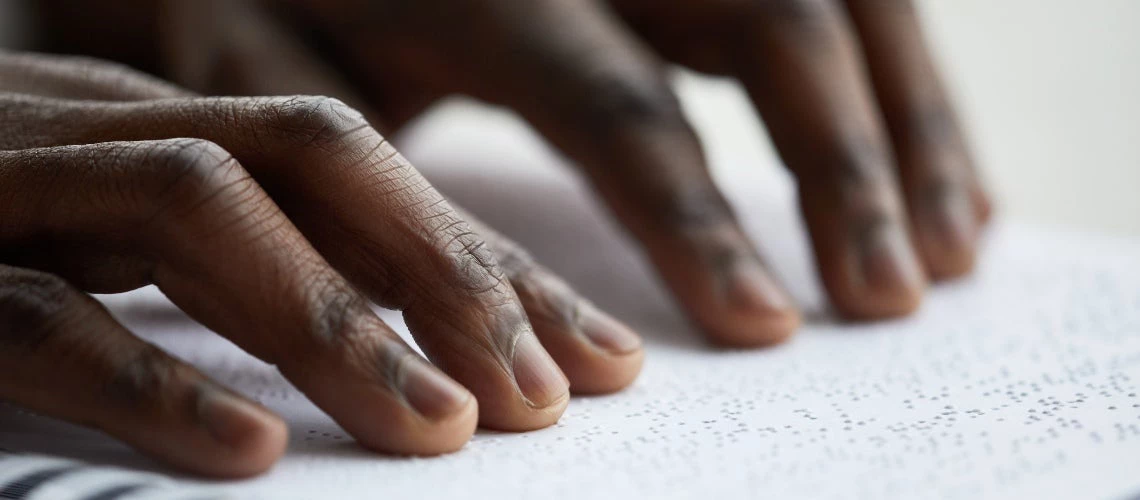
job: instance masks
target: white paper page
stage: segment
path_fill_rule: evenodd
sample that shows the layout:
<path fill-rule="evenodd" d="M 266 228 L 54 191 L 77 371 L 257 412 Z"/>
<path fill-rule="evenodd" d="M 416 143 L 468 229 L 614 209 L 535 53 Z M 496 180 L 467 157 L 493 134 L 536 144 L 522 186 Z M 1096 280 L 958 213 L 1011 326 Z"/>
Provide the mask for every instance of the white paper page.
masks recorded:
<path fill-rule="evenodd" d="M 291 426 L 290 450 L 271 473 L 249 481 L 207 485 L 240 498 L 620 498 L 783 498 L 797 496 L 816 498 L 1119 498 L 1140 491 L 1140 244 L 1014 227 L 998 229 L 975 278 L 934 289 L 919 314 L 899 321 L 859 325 L 841 324 L 814 312 L 792 342 L 766 351 L 729 351 L 706 348 L 688 329 L 633 254 L 602 222 L 573 184 L 550 182 L 519 191 L 548 200 L 546 211 L 563 214 L 562 222 L 523 232 L 499 215 L 491 215 L 588 293 L 646 334 L 648 361 L 643 375 L 631 389 L 613 396 L 574 399 L 557 427 L 525 434 L 479 433 L 461 453 L 430 459 L 383 457 L 363 450 L 268 367 L 189 321 L 152 290 L 106 299 L 115 314 L 136 331 L 282 414 Z M 0 407 L 0 447 L 163 471 L 130 451 L 93 432 Z M 788 274 L 809 274 L 801 253 L 768 254 Z M 803 239 L 780 232 L 795 219 L 781 216 L 766 234 L 794 249 Z M 744 203 L 742 213 L 765 214 L 763 205 Z M 385 313 L 385 319 L 403 328 L 397 314 Z M 570 244 L 591 237 L 591 245 Z"/>

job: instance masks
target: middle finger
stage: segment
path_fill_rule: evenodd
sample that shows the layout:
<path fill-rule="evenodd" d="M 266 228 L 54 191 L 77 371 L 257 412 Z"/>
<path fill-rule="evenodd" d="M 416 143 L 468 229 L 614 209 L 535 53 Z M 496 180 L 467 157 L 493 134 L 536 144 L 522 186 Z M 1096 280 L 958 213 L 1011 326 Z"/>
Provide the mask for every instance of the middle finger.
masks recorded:
<path fill-rule="evenodd" d="M 774 0 L 761 2 L 743 2 L 733 18 L 724 20 L 732 29 L 725 30 L 724 47 L 736 75 L 741 79 L 764 119 L 777 150 L 797 178 L 802 211 L 810 231 L 820 274 L 836 308 L 845 315 L 857 318 L 874 318 L 908 313 L 917 307 L 927 281 L 908 236 L 906 218 L 896 183 L 894 162 L 881 118 L 874 105 L 865 70 L 856 52 L 857 43 L 844 12 L 829 0 Z"/>

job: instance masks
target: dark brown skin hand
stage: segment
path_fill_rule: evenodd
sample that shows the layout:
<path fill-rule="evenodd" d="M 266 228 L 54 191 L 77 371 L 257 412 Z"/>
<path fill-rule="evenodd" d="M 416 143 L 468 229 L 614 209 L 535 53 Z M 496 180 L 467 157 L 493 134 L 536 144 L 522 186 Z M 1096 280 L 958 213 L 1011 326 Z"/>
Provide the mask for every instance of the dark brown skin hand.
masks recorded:
<path fill-rule="evenodd" d="M 387 129 L 395 129 L 441 97 L 460 92 L 515 109 L 578 163 L 618 220 L 637 238 L 684 309 L 714 343 L 740 346 L 767 345 L 787 338 L 800 322 L 798 310 L 762 262 L 708 173 L 700 144 L 681 111 L 663 72 L 666 61 L 737 79 L 747 88 L 783 159 L 797 179 L 801 209 L 812 238 L 819 273 L 836 311 L 851 319 L 874 319 L 906 314 L 918 307 L 928 281 L 959 277 L 973 268 L 979 235 L 992 210 L 922 37 L 911 0 L 374 0 L 152 1 L 68 3 L 43 0 L 47 11 L 65 19 L 59 50 L 97 50 L 106 55 L 134 54 L 134 61 L 203 92 L 235 94 L 320 93 L 344 98 Z M 86 34 L 100 25 L 118 25 L 127 18 L 144 19 L 138 29 Z M 154 54 L 138 54 L 138 33 L 150 33 L 162 50 Z M 90 22 L 95 15 L 114 22 Z"/>
<path fill-rule="evenodd" d="M 279 417 L 128 332 L 87 292 L 114 293 L 153 284 L 196 320 L 277 368 L 299 389 L 366 447 L 393 454 L 438 454 L 461 448 L 477 425 L 518 432 L 552 425 L 565 409 L 570 392 L 608 392 L 628 385 L 640 369 L 642 354 L 636 335 L 597 309 L 504 238 L 459 213 L 351 107 L 324 97 L 203 98 L 121 67 L 84 59 L 0 53 L 0 338 L 0 398 L 44 414 L 100 429 L 145 453 L 189 471 L 216 476 L 246 476 L 266 470 L 284 451 L 287 429 Z M 414 353 L 369 307 L 369 299 L 400 311 L 431 363 Z"/>
<path fill-rule="evenodd" d="M 960 277 L 973 267 L 979 234 L 991 211 L 956 120 L 923 42 L 916 13 L 909 0 L 531 0 L 347 0 L 327 1 L 291 0 L 291 18 L 391 124 L 399 124 L 442 95 L 464 93 L 515 109 L 577 162 L 618 219 L 637 238 L 682 306 L 713 342 L 742 346 L 770 344 L 786 338 L 799 324 L 798 310 L 763 264 L 709 175 L 699 142 L 683 115 L 662 71 L 665 60 L 741 80 L 764 119 L 780 154 L 797 179 L 802 212 L 811 235 L 819 274 L 837 312 L 851 319 L 875 319 L 907 314 L 918 306 L 928 281 Z"/>

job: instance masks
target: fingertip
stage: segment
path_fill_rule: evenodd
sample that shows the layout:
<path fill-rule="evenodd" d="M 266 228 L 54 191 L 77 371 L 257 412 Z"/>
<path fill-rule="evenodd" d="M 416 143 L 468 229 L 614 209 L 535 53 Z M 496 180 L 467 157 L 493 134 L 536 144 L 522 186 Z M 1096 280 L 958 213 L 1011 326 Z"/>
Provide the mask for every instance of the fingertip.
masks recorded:
<path fill-rule="evenodd" d="M 241 478 L 257 475 L 269 469 L 285 451 L 289 431 L 281 418 L 253 402 L 219 388 L 207 388 L 200 391 L 196 406 L 197 418 L 212 439 L 222 446 L 221 452 L 201 457 L 203 472 L 215 477 Z"/>
<path fill-rule="evenodd" d="M 757 348 L 774 346 L 788 340 L 801 325 L 801 316 L 798 310 L 790 306 L 782 309 L 773 309 L 750 314 L 728 314 L 715 323 L 703 325 L 706 337 L 713 345 L 729 348 Z"/>
<path fill-rule="evenodd" d="M 395 380 L 375 380 L 357 373 L 340 373 L 330 376 L 313 376 L 290 379 L 315 403 L 324 410 L 363 447 L 380 453 L 400 455 L 432 456 L 457 451 L 471 438 L 478 422 L 478 402 L 462 387 L 455 389 L 438 384 L 459 385 L 441 373 L 432 373 L 435 369 L 414 355 L 402 354 Z"/>
<path fill-rule="evenodd" d="M 961 277 L 972 271 L 975 262 L 977 237 L 985 214 L 979 212 L 976 201 L 963 193 L 959 195 L 940 198 L 937 202 L 925 205 L 926 210 L 915 217 L 915 230 L 917 246 L 923 258 L 928 275 L 936 282 Z"/>
<path fill-rule="evenodd" d="M 247 403 L 250 408 L 228 418 L 234 419 L 233 425 L 240 434 L 223 443 L 229 445 L 230 455 L 224 460 L 215 455 L 209 459 L 208 467 L 220 466 L 218 470 L 210 474 L 218 477 L 233 478 L 243 478 L 255 476 L 268 471 L 286 451 L 288 440 L 288 429 L 286 423 L 278 416 L 259 406 L 254 410 L 255 404 Z"/>
<path fill-rule="evenodd" d="M 234 479 L 251 477 L 268 471 L 284 453 L 288 442 L 288 428 L 281 418 L 267 409 L 225 389 L 208 383 L 191 392 L 193 412 L 191 421 L 173 417 L 164 422 L 121 421 L 104 427 L 109 432 L 133 444 L 143 453 L 184 470 L 211 477 Z"/>
<path fill-rule="evenodd" d="M 638 351 L 642 350 L 642 340 L 632 329 L 587 301 L 580 301 L 578 307 L 578 318 L 576 329 L 581 332 L 583 338 L 596 349 L 611 357 L 620 358 Z"/>
<path fill-rule="evenodd" d="M 421 416 L 428 420 L 444 419 L 460 413 L 468 406 L 473 397 L 470 392 L 436 368 L 423 361 L 416 354 L 408 352 L 399 366 L 401 371 L 397 376 L 401 393 L 409 405 Z"/>
<path fill-rule="evenodd" d="M 640 373 L 644 360 L 644 354 L 641 338 L 629 327 L 587 301 L 579 301 L 576 325 L 567 325 L 562 337 L 575 340 L 569 345 L 554 345 L 554 341 L 546 344 L 569 379 L 571 392 L 575 394 L 604 394 L 618 391 L 630 385 Z"/>
<path fill-rule="evenodd" d="M 604 394 L 618 391 L 630 385 L 640 373 L 645 358 L 640 337 L 630 328 L 586 301 L 580 301 L 578 307 L 577 324 L 563 325 L 563 331 L 545 336 L 549 339 L 545 343 L 569 379 L 571 392 L 575 394 Z M 563 338 L 565 342 L 557 342 L 556 338 Z"/>
<path fill-rule="evenodd" d="M 825 270 L 824 280 L 836 308 L 841 315 L 849 319 L 858 320 L 882 319 L 906 315 L 914 312 L 920 305 L 928 283 L 926 273 L 921 264 L 916 251 L 902 226 L 892 222 L 884 222 L 870 227 L 854 240 L 853 255 L 845 256 L 838 254 L 833 256 L 842 259 L 847 258 L 852 267 L 846 272 L 835 273 L 844 266 L 829 266 L 829 270 Z"/>
<path fill-rule="evenodd" d="M 456 410 L 451 413 L 432 420 L 412 415 L 392 423 L 391 427 L 383 429 L 372 428 L 354 433 L 361 446 L 380 453 L 413 456 L 436 456 L 455 452 L 463 448 L 473 435 L 478 424 L 479 407 L 475 397 L 470 397 Z"/>
<path fill-rule="evenodd" d="M 919 231 L 924 234 L 920 237 L 923 256 L 927 273 L 932 281 L 947 281 L 962 277 L 971 273 L 975 266 L 977 252 L 973 242 L 957 241 L 950 243 L 939 243 L 943 235 L 931 234 L 931 231 Z"/>
<path fill-rule="evenodd" d="M 720 307 L 699 309 L 698 321 L 708 340 L 715 345 L 724 347 L 749 348 L 772 346 L 788 339 L 800 325 L 800 314 L 790 297 L 762 267 L 759 262 L 745 258 L 732 267 L 724 283 L 722 293 L 723 300 L 719 301 Z"/>
<path fill-rule="evenodd" d="M 975 212 L 977 216 L 977 223 L 979 227 L 984 227 L 992 220 L 996 210 L 993 198 L 980 186 L 975 186 L 971 191 L 971 200 L 974 206 Z"/>
<path fill-rule="evenodd" d="M 568 406 L 571 395 L 568 391 L 544 407 L 528 406 L 524 400 L 521 407 L 517 405 L 509 411 L 502 411 L 492 414 L 480 415 L 480 425 L 494 430 L 510 432 L 524 432 L 538 430 L 552 426 L 558 422 Z"/>
<path fill-rule="evenodd" d="M 905 316 L 913 313 L 919 309 L 923 300 L 927 284 L 924 277 L 922 281 L 895 281 L 882 283 L 878 286 L 852 290 L 850 289 L 832 292 L 833 305 L 840 316 L 848 320 L 865 321 L 885 319 Z"/>
<path fill-rule="evenodd" d="M 570 392 L 574 394 L 602 394 L 618 391 L 632 383 L 640 372 L 643 361 L 642 338 L 628 326 L 581 297 L 559 278 L 542 267 L 530 266 L 523 272 L 515 272 L 512 277 L 512 283 L 534 329 L 535 335 L 568 380 Z"/>
<path fill-rule="evenodd" d="M 590 357 L 583 357 L 581 362 L 574 364 L 565 364 L 563 368 L 571 382 L 570 387 L 572 393 L 582 395 L 595 395 L 615 393 L 628 387 L 635 381 L 642 369 L 644 361 L 644 351 L 640 348 L 618 354 L 605 353 Z"/>

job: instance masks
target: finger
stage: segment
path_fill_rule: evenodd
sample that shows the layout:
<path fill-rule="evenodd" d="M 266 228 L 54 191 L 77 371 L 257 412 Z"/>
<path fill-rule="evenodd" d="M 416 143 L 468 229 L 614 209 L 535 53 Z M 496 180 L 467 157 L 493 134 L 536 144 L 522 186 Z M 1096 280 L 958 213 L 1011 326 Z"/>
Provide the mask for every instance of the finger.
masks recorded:
<path fill-rule="evenodd" d="M 190 93 L 153 77 L 136 72 L 118 64 L 81 57 L 12 52 L 0 49 L 0 90 L 11 92 L 72 99 L 91 99 L 111 101 L 183 97 Z"/>
<path fill-rule="evenodd" d="M 955 277 L 967 273 L 973 266 L 979 229 L 988 218 L 991 208 L 973 164 L 957 119 L 951 107 L 923 38 L 915 6 L 909 1 L 846 0 L 846 4 L 859 34 L 876 93 L 890 132 L 915 236 L 927 270 L 936 279 Z"/>
<path fill-rule="evenodd" d="M 494 26 L 493 35 L 462 37 L 454 42 L 460 54 L 452 61 L 464 75 L 482 75 L 460 83 L 465 91 L 516 109 L 562 150 L 581 163 L 586 174 L 622 224 L 638 239 L 668 286 L 689 315 L 713 342 L 736 345 L 765 345 L 785 339 L 798 325 L 798 312 L 760 260 L 707 171 L 698 139 L 686 122 L 656 60 L 606 11 L 593 2 L 541 1 L 476 14 L 480 25 Z M 492 58 L 490 68 L 464 68 L 465 61 L 485 61 L 476 54 L 507 52 L 512 57 Z"/>
<path fill-rule="evenodd" d="M 486 244 L 429 184 L 359 114 L 338 101 L 326 98 L 297 97 L 293 98 L 212 99 L 105 106 L 57 101 L 50 116 L 25 126 L 43 127 L 41 136 L 68 144 L 127 138 L 201 137 L 222 145 L 245 165 L 321 252 L 345 275 L 379 304 L 402 310 L 410 331 L 432 361 L 472 391 L 478 399 L 481 424 L 511 431 L 551 426 L 565 410 L 569 395 L 567 380 L 537 340 L 525 312 Z"/>
<path fill-rule="evenodd" d="M 67 146 L 0 153 L 1 184 L 10 186 L 5 224 L 0 234 L 0 261 L 53 272 L 90 291 L 116 292 L 153 282 L 177 305 L 206 326 L 228 337 L 243 349 L 279 367 L 281 373 L 365 446 L 394 453 L 433 454 L 455 450 L 468 440 L 475 426 L 475 402 L 467 392 L 416 355 L 372 313 L 366 301 L 318 255 L 236 160 L 216 144 L 196 139 Z"/>
<path fill-rule="evenodd" d="M 741 78 L 762 115 L 778 151 L 797 178 L 801 206 L 810 231 L 820 273 L 834 304 L 843 315 L 856 318 L 874 318 L 908 313 L 918 307 L 925 284 L 925 277 L 909 241 L 905 216 L 894 179 L 893 163 L 888 144 L 855 50 L 855 41 L 843 13 L 827 0 L 786 0 L 769 2 L 749 2 L 732 23 L 738 29 L 726 31 L 726 50 L 731 52 L 737 75 Z"/>
<path fill-rule="evenodd" d="M 532 260 L 529 254 L 515 243 L 461 211 L 461 214 L 491 247 L 524 308 L 538 338 L 569 379 L 571 391 L 578 394 L 610 393 L 624 388 L 631 384 L 641 369 L 644 356 L 640 338 L 629 328 L 580 296 L 558 276 Z"/>
<path fill-rule="evenodd" d="M 196 370 L 130 334 L 97 302 L 54 275 L 0 265 L 0 365 L 5 367 L 0 379 L 0 398 L 37 412 L 99 429 L 150 456 L 189 471 L 213 476 L 238 477 L 253 475 L 268 469 L 285 451 L 287 429 L 281 419 L 255 403 L 212 382 Z"/>

